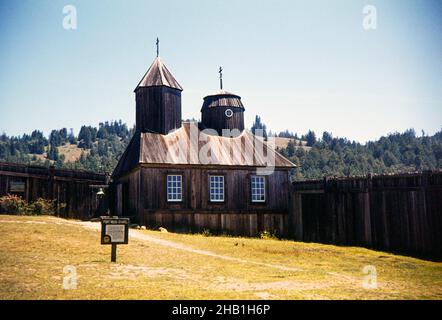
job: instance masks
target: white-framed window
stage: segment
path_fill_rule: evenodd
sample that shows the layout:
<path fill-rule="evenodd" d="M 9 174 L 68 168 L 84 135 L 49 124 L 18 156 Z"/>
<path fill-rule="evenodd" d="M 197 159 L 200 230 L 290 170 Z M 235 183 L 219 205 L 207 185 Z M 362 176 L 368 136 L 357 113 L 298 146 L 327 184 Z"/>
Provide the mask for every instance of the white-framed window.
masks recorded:
<path fill-rule="evenodd" d="M 265 177 L 263 176 L 252 176 L 251 179 L 251 194 L 252 202 L 265 202 L 265 193 L 266 195 L 265 186 Z"/>
<path fill-rule="evenodd" d="M 172 202 L 178 202 L 182 201 L 182 175 L 173 174 L 169 174 L 168 176 L 167 174 L 167 201 Z"/>
<path fill-rule="evenodd" d="M 224 176 L 218 175 L 210 175 L 209 178 L 210 199 L 211 202 L 223 202 L 224 200 Z"/>

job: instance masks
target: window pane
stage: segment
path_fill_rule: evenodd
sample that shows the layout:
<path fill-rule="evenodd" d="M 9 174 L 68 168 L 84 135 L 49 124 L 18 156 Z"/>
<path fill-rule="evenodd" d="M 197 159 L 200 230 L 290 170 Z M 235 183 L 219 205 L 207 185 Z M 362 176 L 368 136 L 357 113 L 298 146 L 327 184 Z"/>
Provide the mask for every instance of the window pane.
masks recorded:
<path fill-rule="evenodd" d="M 171 201 L 180 201 L 182 198 L 182 185 L 181 187 L 182 180 L 182 176 L 180 175 L 167 175 L 167 199 Z"/>
<path fill-rule="evenodd" d="M 265 200 L 265 177 L 253 176 L 251 179 L 251 194 L 252 202 L 264 202 Z"/>
<path fill-rule="evenodd" d="M 219 201 L 224 201 L 224 176 L 220 176 L 212 175 L 214 176 L 209 176 L 210 185 L 209 187 L 210 197 L 209 197 L 211 201 L 216 201 L 221 202 Z"/>

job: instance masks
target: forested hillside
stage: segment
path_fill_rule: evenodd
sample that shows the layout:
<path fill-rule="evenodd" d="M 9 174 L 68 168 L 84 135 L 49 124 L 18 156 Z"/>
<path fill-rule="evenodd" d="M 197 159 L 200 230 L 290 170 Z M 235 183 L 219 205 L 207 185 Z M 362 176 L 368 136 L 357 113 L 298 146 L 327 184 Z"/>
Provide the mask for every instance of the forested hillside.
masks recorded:
<path fill-rule="evenodd" d="M 442 169 L 442 130 L 431 136 L 422 133 L 418 136 L 413 129 L 408 130 L 403 133 L 396 133 L 383 137 L 378 140 L 362 144 L 342 138 L 336 138 L 326 131 L 319 139 L 313 131 L 299 136 L 287 130 L 279 133 L 266 132 L 266 127 L 257 116 L 251 130 L 264 129 L 264 135 L 270 137 L 275 136 L 291 139 L 287 146 L 277 149 L 300 167 L 296 171 L 296 180 L 317 179 L 327 176 L 350 176 L 386 173 L 410 172 L 426 170 Z M 71 130 L 64 128 L 52 131 L 48 137 L 44 136 L 42 132 L 36 130 L 30 134 L 25 134 L 19 137 L 11 137 L 3 133 L 0 137 L 0 161 L 34 164 L 48 166 L 52 164 L 59 168 L 68 168 L 83 169 L 98 172 L 112 172 L 134 132 L 134 128 L 130 129 L 120 121 L 102 122 L 98 127 L 82 126 L 77 135 Z"/>
<path fill-rule="evenodd" d="M 26 134 L 20 137 L 9 137 L 5 134 L 0 135 L 0 161 L 24 163 L 48 166 L 52 164 L 59 168 L 68 168 L 89 170 L 97 172 L 112 172 L 130 140 L 133 133 L 133 129 L 128 129 L 127 125 L 119 121 L 108 122 L 100 123 L 98 128 L 90 126 L 82 126 L 77 136 L 72 130 L 68 133 L 67 129 L 53 130 L 47 139 L 39 130 L 33 131 L 30 135 Z M 78 157 L 74 156 L 75 160 L 70 159 L 66 159 L 66 150 L 77 151 Z"/>
<path fill-rule="evenodd" d="M 321 139 L 317 139 L 311 131 L 308 145 L 312 148 L 308 151 L 297 147 L 292 143 L 279 151 L 300 167 L 296 171 L 296 180 L 317 179 L 327 176 L 339 177 L 348 176 L 360 176 L 370 173 L 375 174 L 413 172 L 417 171 L 442 169 L 442 130 L 431 136 L 425 135 L 417 136 L 414 130 L 410 129 L 402 133 L 394 133 L 363 145 L 354 141 L 350 141 L 344 138 L 333 138 L 330 133 L 324 132 Z"/>

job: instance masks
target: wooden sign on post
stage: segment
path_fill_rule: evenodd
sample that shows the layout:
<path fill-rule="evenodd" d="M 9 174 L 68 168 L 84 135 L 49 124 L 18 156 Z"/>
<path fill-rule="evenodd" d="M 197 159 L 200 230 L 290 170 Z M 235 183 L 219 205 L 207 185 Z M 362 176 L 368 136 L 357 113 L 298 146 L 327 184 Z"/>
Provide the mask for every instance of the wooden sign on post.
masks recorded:
<path fill-rule="evenodd" d="M 128 244 L 129 222 L 129 218 L 113 217 L 101 217 L 102 228 L 101 229 L 101 244 L 107 245 L 108 244 L 112 246 L 111 257 L 111 262 L 116 262 L 116 254 L 117 244 Z"/>

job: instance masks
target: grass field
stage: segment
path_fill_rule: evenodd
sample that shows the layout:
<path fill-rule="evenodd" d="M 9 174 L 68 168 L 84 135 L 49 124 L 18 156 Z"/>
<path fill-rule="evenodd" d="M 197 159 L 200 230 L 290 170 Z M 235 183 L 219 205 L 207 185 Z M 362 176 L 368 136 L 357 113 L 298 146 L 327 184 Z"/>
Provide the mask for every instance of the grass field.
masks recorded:
<path fill-rule="evenodd" d="M 289 241 L 226 237 L 206 237 L 202 235 L 186 235 L 153 231 L 131 230 L 130 245 L 119 245 L 117 263 L 110 263 L 110 246 L 99 245 L 99 223 L 85 223 L 50 217 L 0 215 L 0 229 L 2 242 L 0 248 L 0 299 L 442 299 L 442 264 L 359 248 L 300 243 Z M 362 285 L 365 275 L 362 268 L 368 265 L 375 266 L 377 274 L 377 288 L 366 289 Z M 77 288 L 65 289 L 62 282 L 69 283 L 72 267 L 76 268 Z"/>
<path fill-rule="evenodd" d="M 64 160 L 66 163 L 69 162 L 74 162 L 81 158 L 81 154 L 82 156 L 83 152 L 86 157 L 90 152 L 90 149 L 84 149 L 80 148 L 75 144 L 68 144 L 70 143 L 57 147 L 59 154 L 65 156 Z M 31 158 L 34 157 L 39 160 L 43 161 L 48 160 L 47 158 L 47 152 L 49 151 L 49 147 L 45 147 L 46 151 L 44 154 L 28 154 Z M 55 161 L 51 160 L 49 160 L 51 163 L 55 163 Z"/>
<path fill-rule="evenodd" d="M 84 153 L 85 157 L 89 152 L 90 154 L 90 150 L 86 149 L 78 148 L 76 144 L 67 144 L 58 147 L 58 151 L 60 155 L 64 155 L 65 157 L 65 162 L 74 162 L 80 158 L 82 153 Z"/>

